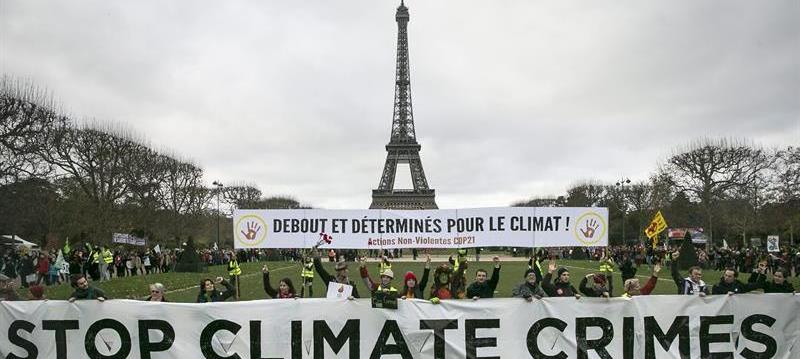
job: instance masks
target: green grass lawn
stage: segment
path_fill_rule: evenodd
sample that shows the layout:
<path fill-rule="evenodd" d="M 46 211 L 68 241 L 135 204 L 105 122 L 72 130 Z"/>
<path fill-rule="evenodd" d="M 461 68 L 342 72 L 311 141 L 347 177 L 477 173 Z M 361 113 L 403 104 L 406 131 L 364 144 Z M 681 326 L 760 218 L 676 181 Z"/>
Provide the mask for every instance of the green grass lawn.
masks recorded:
<path fill-rule="evenodd" d="M 222 266 L 209 267 L 209 273 L 171 273 L 113 279 L 109 282 L 97 283 L 92 284 L 102 289 L 112 298 L 142 298 L 149 295 L 148 283 L 160 282 L 167 287 L 167 299 L 174 302 L 194 302 L 199 291 L 198 284 L 204 278 L 227 277 L 226 267 Z M 267 299 L 262 284 L 261 267 L 265 262 L 241 264 L 243 273 L 241 285 L 241 300 Z M 502 265 L 496 297 L 510 297 L 512 288 L 522 282 L 524 273 L 527 268 L 527 262 L 507 262 Z M 300 265 L 296 262 L 267 262 L 271 272 L 272 285 L 276 288 L 281 278 L 288 277 L 293 281 L 299 293 L 300 287 Z M 565 260 L 557 263 L 569 267 L 573 284 L 577 287 L 582 277 L 598 269 L 598 263 L 593 261 L 579 261 Z M 399 290 L 402 286 L 402 278 L 407 271 L 411 270 L 421 279 L 425 262 L 394 262 L 392 269 L 396 277 L 394 284 Z M 670 277 L 669 268 L 664 268 L 653 294 L 676 294 L 676 287 Z M 51 299 L 67 299 L 72 290 L 69 285 L 50 286 L 46 290 L 46 296 Z M 358 274 L 358 264 L 351 262 L 349 267 L 351 279 L 356 282 L 359 292 L 364 298 L 368 292 Z M 491 273 L 492 264 L 489 260 L 478 263 L 471 263 L 467 275 L 468 282 L 473 282 L 476 269 L 483 268 Z M 325 297 L 326 288 L 316 273 L 313 288 L 315 297 Z M 719 272 L 706 270 L 703 279 L 710 284 L 716 284 L 721 276 Z M 622 292 L 622 282 L 618 272 L 615 268 L 614 277 L 614 295 L 619 296 Z M 637 273 L 643 286 L 650 274 L 648 267 L 643 265 Z M 370 274 L 377 280 L 378 272 L 378 263 L 369 263 Z M 791 281 L 796 288 L 800 287 L 800 280 L 792 276 Z M 333 263 L 324 262 L 325 267 L 333 274 Z M 29 297 L 26 289 L 18 289 L 22 297 Z M 749 275 L 741 274 L 739 280 L 746 281 Z M 424 291 L 426 296 L 430 293 L 428 288 Z M 542 267 L 546 272 L 546 262 Z M 432 268 L 440 263 L 434 262 Z M 680 273 L 684 278 L 687 273 Z M 432 282 L 430 277 L 428 287 Z"/>

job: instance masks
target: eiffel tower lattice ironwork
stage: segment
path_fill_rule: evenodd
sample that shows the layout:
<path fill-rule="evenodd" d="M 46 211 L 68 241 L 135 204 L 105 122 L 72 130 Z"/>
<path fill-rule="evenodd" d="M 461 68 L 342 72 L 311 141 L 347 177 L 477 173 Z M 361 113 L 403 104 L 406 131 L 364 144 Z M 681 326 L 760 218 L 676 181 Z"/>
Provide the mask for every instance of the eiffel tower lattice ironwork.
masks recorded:
<path fill-rule="evenodd" d="M 371 209 L 437 209 L 435 198 L 435 191 L 429 187 L 419 154 L 421 147 L 416 138 L 411 98 L 410 74 L 409 61 L 407 27 L 410 18 L 408 9 L 401 0 L 401 5 L 397 8 L 396 19 L 398 26 L 397 59 L 393 118 L 390 142 L 386 145 L 387 157 L 378 188 L 372 191 L 372 200 Z M 407 164 L 410 171 L 413 189 L 395 189 L 395 180 L 398 164 Z"/>

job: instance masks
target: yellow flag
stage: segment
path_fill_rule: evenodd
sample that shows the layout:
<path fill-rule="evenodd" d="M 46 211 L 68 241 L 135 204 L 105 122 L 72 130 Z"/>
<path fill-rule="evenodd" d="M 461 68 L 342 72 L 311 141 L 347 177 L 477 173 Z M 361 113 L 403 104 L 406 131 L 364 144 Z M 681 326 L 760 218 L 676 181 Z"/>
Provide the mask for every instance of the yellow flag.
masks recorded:
<path fill-rule="evenodd" d="M 667 228 L 667 224 L 663 216 L 659 210 L 653 218 L 647 228 L 645 228 L 644 233 L 648 238 L 652 239 L 665 229 Z M 654 247 L 656 244 L 654 241 Z"/>

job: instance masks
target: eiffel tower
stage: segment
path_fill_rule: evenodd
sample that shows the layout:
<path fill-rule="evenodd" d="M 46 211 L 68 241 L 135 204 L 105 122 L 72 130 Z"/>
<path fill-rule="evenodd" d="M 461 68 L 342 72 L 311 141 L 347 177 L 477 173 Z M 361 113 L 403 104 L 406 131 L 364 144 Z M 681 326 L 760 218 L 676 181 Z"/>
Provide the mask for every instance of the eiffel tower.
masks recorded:
<path fill-rule="evenodd" d="M 372 190 L 372 203 L 369 209 L 438 209 L 435 200 L 435 191 L 428 186 L 419 154 L 421 146 L 416 139 L 411 98 L 407 27 L 410 18 L 408 9 L 401 0 L 401 5 L 397 8 L 396 19 L 398 26 L 397 59 L 393 118 L 390 142 L 386 146 L 387 156 L 378 189 Z M 395 189 L 395 177 L 398 164 L 408 164 L 411 174 L 413 189 Z"/>

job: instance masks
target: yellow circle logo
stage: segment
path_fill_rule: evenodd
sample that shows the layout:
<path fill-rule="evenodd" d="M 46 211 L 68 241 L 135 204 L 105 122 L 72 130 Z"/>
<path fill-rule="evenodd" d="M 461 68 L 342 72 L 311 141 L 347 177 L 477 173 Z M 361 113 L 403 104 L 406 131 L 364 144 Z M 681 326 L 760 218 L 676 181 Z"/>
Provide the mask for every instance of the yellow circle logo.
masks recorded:
<path fill-rule="evenodd" d="M 244 246 L 251 247 L 257 246 L 266 239 L 267 231 L 267 224 L 260 216 L 251 214 L 249 215 L 245 215 L 240 217 L 235 226 L 236 230 L 235 236 L 238 242 Z"/>
<path fill-rule="evenodd" d="M 605 237 L 607 230 L 607 225 L 605 219 L 600 215 L 594 212 L 586 212 L 579 216 L 573 229 L 574 237 L 581 243 L 588 246 L 597 244 L 602 239 Z"/>

